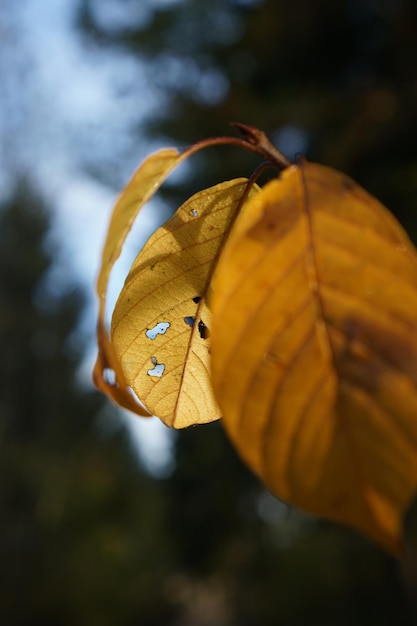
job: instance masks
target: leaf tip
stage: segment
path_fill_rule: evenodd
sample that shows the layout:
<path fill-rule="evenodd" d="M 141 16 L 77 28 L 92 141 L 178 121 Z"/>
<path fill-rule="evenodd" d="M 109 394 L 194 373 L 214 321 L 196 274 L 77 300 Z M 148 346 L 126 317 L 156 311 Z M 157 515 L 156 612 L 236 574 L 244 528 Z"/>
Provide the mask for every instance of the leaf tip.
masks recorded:
<path fill-rule="evenodd" d="M 265 157 L 276 166 L 279 170 L 283 170 L 291 165 L 291 161 L 284 156 L 270 141 L 265 133 L 257 128 L 240 122 L 232 122 L 231 125 L 242 135 L 244 142 L 250 146 L 261 156 Z"/>

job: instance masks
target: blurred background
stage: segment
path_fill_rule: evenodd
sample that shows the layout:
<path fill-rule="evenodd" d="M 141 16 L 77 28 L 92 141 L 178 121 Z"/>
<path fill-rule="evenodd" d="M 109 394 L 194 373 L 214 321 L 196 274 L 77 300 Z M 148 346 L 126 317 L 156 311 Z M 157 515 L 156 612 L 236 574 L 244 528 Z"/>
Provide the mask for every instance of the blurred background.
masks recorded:
<path fill-rule="evenodd" d="M 417 624 L 417 511 L 414 505 L 406 518 L 406 552 L 396 561 L 353 532 L 304 515 L 273 498 L 241 464 L 218 423 L 172 434 L 155 419 L 141 420 L 119 412 L 91 388 L 96 306 L 94 284 L 112 203 L 143 157 L 162 145 L 187 146 L 205 137 L 233 133 L 228 122 L 239 121 L 261 127 L 290 159 L 300 153 L 349 174 L 391 208 L 417 242 L 417 6 L 414 0 L 49 0 L 0 1 L 0 624 L 7 626 L 141 626 L 410 625 Z M 250 174 L 257 162 L 254 156 L 226 146 L 201 153 L 172 177 L 161 195 L 144 210 L 111 283 L 114 293 L 143 241 L 192 192 L 219 181 Z"/>

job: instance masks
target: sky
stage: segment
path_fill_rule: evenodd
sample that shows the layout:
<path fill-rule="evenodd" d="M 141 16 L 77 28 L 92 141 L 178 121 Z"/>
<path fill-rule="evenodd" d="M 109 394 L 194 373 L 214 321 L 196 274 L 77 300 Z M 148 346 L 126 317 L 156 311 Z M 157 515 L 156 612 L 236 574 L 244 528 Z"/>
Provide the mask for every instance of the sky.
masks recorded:
<path fill-rule="evenodd" d="M 20 0 L 16 2 L 0 0 L 0 201 L 12 191 L 16 174 L 27 174 L 53 209 L 53 226 L 48 243 L 59 251 L 50 279 L 54 289 L 64 291 L 75 281 L 85 289 L 88 299 L 82 326 L 89 348 L 81 373 L 84 384 L 90 384 L 91 370 L 95 356 L 94 336 L 97 307 L 94 290 L 107 224 L 117 196 L 143 158 L 160 146 L 141 141 L 136 128 L 164 98 L 150 81 L 146 66 L 140 60 L 120 51 L 99 49 L 78 32 L 76 25 L 77 2 L 69 0 Z M 122 413 L 146 464 L 157 472 L 162 472 L 169 461 L 170 437 L 166 428 L 156 418 L 142 419 Z M 155 201 L 145 208 L 127 243 L 127 251 L 112 277 L 109 305 L 114 301 L 131 261 L 149 235 L 167 215 L 162 204 Z M 115 28 L 122 26 L 126 15 L 117 0 L 96 3 L 99 19 Z M 149 20 L 153 8 L 180 0 L 143 0 L 142 5 L 130 2 L 136 20 Z"/>

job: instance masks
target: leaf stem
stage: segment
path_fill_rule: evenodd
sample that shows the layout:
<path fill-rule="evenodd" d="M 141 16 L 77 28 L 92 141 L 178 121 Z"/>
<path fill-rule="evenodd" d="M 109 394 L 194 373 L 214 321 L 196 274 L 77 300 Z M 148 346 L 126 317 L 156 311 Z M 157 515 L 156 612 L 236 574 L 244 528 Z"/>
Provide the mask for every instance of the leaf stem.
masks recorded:
<path fill-rule="evenodd" d="M 264 132 L 255 127 L 238 122 L 233 122 L 232 126 L 238 130 L 241 134 L 245 143 L 254 148 L 257 153 L 271 161 L 281 170 L 286 168 L 291 165 L 291 161 L 280 152 L 270 141 Z"/>
<path fill-rule="evenodd" d="M 234 145 L 243 148 L 269 160 L 281 171 L 291 165 L 291 161 L 284 156 L 269 140 L 264 132 L 254 127 L 234 121 L 231 125 L 241 133 L 242 138 L 223 136 L 206 139 L 198 142 L 185 150 L 190 155 L 206 147 L 218 145 Z"/>

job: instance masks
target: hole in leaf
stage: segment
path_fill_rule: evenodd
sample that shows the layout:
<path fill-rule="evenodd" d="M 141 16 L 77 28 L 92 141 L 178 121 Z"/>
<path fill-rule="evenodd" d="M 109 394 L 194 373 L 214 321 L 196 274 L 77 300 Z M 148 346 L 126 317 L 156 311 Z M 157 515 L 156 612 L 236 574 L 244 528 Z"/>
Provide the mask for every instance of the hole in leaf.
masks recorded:
<path fill-rule="evenodd" d="M 198 324 L 198 328 L 200 336 L 203 339 L 207 339 L 209 335 L 209 331 L 207 327 L 201 319 Z"/>
<path fill-rule="evenodd" d="M 190 211 L 192 212 L 190 212 L 193 217 L 197 217 L 198 215 L 198 211 L 194 209 L 192 210 Z"/>
<path fill-rule="evenodd" d="M 193 302 L 197 304 L 201 301 L 201 297 L 199 296 L 197 296 L 193 298 Z"/>
<path fill-rule="evenodd" d="M 106 384 L 110 385 L 111 386 L 115 386 L 116 382 L 116 376 L 114 370 L 110 368 L 104 368 L 103 371 L 103 378 Z"/>
<path fill-rule="evenodd" d="M 161 322 L 157 324 L 151 329 L 148 329 L 145 334 L 149 339 L 153 340 L 155 339 L 157 335 L 161 335 L 165 333 L 170 326 L 170 323 L 166 322 Z"/>
<path fill-rule="evenodd" d="M 158 364 L 157 361 L 156 357 L 152 357 L 150 361 L 154 364 L 154 368 L 148 369 L 147 373 L 149 376 L 156 377 L 161 377 L 164 372 L 165 368 L 165 364 Z"/>
<path fill-rule="evenodd" d="M 193 316 L 186 316 L 188 317 L 184 317 L 184 319 L 185 323 L 191 327 L 193 327 L 195 323 L 195 317 Z"/>

